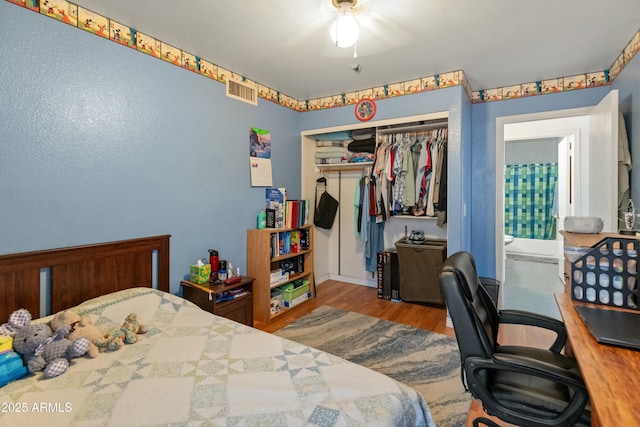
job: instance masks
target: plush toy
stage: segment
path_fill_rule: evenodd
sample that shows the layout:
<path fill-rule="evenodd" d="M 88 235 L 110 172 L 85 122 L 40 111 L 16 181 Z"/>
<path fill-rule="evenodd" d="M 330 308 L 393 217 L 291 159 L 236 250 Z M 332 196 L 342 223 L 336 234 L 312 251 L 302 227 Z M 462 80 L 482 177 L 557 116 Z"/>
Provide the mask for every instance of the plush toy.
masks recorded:
<path fill-rule="evenodd" d="M 93 358 L 99 355 L 99 349 L 93 341 L 103 338 L 103 332 L 95 325 L 91 322 L 91 318 L 87 315 L 81 316 L 74 310 L 70 309 L 56 313 L 51 321 L 51 329 L 54 331 L 65 325 L 69 325 L 71 329 L 69 333 L 66 337 L 72 341 L 74 341 L 81 337 L 86 337 L 89 341 L 89 345 L 87 355 L 92 358 Z"/>
<path fill-rule="evenodd" d="M 120 349 L 123 344 L 132 344 L 138 341 L 138 334 L 143 334 L 147 332 L 143 326 L 139 324 L 136 313 L 131 313 L 126 317 L 125 321 L 120 328 L 109 335 L 105 335 L 100 339 L 94 340 L 94 344 L 102 351 L 114 351 Z"/>
<path fill-rule="evenodd" d="M 70 331 L 70 325 L 65 325 L 54 332 L 46 323 L 36 324 L 31 324 L 31 314 L 25 309 L 21 309 L 12 313 L 9 318 L 9 324 L 16 331 L 13 337 L 13 349 L 22 356 L 30 373 L 34 373 L 43 370 L 46 378 L 56 377 L 66 372 L 72 358 L 81 356 L 86 353 L 89 343 L 88 339 L 83 337 L 74 341 L 64 338 Z"/>
<path fill-rule="evenodd" d="M 95 339 L 93 342 L 101 352 L 108 351 L 115 351 L 120 349 L 124 343 L 125 336 L 123 330 L 116 330 L 113 334 L 109 335 L 105 335 L 100 339 Z"/>

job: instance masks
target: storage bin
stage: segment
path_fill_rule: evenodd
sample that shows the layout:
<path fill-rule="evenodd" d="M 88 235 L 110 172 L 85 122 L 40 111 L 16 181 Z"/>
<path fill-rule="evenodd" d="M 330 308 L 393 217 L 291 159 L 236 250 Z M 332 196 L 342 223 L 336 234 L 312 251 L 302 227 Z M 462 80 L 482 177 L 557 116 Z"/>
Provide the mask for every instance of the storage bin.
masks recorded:
<path fill-rule="evenodd" d="M 439 275 L 447 255 L 447 241 L 442 239 L 427 239 L 420 243 L 410 242 L 408 238 L 403 238 L 396 242 L 395 246 L 398 254 L 398 259 L 400 279 L 400 297 L 403 301 L 424 303 L 444 306 L 444 301 L 440 288 Z"/>
<path fill-rule="evenodd" d="M 291 301 L 302 295 L 306 294 L 309 290 L 310 286 L 310 280 L 299 280 L 292 282 L 294 286 L 293 289 L 282 289 L 282 297 L 284 301 Z"/>
<path fill-rule="evenodd" d="M 572 278 L 571 283 L 571 295 L 573 300 L 636 310 L 640 309 L 640 291 L 638 283 L 638 253 L 640 240 L 608 237 L 595 244 L 588 252 L 572 262 L 571 269 Z"/>

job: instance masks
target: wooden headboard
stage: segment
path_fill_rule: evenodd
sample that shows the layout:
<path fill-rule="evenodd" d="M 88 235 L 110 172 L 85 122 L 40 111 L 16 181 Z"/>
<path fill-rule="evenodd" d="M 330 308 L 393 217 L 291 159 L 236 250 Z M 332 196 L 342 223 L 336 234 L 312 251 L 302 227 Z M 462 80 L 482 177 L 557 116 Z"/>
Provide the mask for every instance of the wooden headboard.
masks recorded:
<path fill-rule="evenodd" d="M 34 318 L 40 317 L 41 297 L 41 271 L 45 268 L 46 285 L 47 309 L 45 314 L 51 314 L 74 306 L 88 299 L 125 289 L 136 287 L 153 287 L 153 254 L 157 252 L 157 285 L 160 290 L 169 292 L 169 273 L 170 235 L 157 236 L 63 248 L 4 255 L 0 255 L 0 323 L 5 322 L 13 311 L 20 308 L 27 308 Z"/>

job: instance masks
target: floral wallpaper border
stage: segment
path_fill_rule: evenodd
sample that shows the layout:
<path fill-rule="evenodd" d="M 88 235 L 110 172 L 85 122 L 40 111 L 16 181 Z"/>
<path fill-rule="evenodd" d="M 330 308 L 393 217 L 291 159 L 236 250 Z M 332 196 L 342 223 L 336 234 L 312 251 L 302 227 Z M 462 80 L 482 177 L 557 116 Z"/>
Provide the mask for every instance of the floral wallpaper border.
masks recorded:
<path fill-rule="evenodd" d="M 366 97 L 383 99 L 462 85 L 472 103 L 482 103 L 582 89 L 610 84 L 640 50 L 640 28 L 608 70 L 599 71 L 571 76 L 476 91 L 472 90 L 463 70 L 457 70 L 444 73 L 357 91 L 307 100 L 298 100 L 276 90 L 245 78 L 204 59 L 165 43 L 153 37 L 65 0 L 5 0 L 12 3 L 139 51 L 224 84 L 229 77 L 256 84 L 259 97 L 300 112 L 319 110 L 353 104 Z"/>

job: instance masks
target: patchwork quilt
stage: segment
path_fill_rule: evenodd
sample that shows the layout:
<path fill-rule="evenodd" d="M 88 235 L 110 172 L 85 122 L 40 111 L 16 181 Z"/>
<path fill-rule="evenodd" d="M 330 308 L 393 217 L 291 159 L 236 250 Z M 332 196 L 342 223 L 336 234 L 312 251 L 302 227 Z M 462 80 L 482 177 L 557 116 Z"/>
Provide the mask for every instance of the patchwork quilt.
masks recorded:
<path fill-rule="evenodd" d="M 329 426 L 434 426 L 427 404 L 415 390 L 381 374 L 318 350 L 209 313 L 182 298 L 160 291 L 144 288 L 135 288 L 89 300 L 75 307 L 80 314 L 88 314 L 105 333 L 118 329 L 129 313 L 136 313 L 140 322 L 149 331 L 133 344 L 126 344 L 119 350 L 102 353 L 94 359 L 84 357 L 74 359 L 66 374 L 46 380 L 38 373 L 10 383 L 0 388 L 0 425 L 49 426 L 155 426 L 159 425 L 262 426 L 310 425 Z"/>

